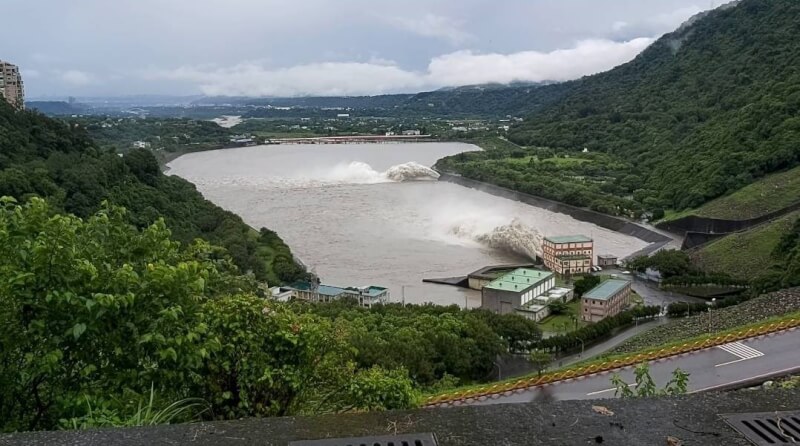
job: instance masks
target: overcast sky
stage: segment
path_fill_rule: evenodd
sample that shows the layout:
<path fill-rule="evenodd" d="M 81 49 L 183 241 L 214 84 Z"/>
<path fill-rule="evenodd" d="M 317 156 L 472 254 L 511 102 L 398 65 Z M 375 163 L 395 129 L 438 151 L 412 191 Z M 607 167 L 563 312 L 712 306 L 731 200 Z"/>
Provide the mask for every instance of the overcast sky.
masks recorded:
<path fill-rule="evenodd" d="M 271 96 L 372 94 L 416 91 L 490 82 L 566 80 L 609 69 L 633 58 L 659 35 L 672 30 L 692 15 L 722 2 L 701 0 L 167 0 L 2 0 L 3 23 L 0 27 L 0 58 L 20 65 L 29 97 L 152 94 L 186 95 L 190 94 Z"/>

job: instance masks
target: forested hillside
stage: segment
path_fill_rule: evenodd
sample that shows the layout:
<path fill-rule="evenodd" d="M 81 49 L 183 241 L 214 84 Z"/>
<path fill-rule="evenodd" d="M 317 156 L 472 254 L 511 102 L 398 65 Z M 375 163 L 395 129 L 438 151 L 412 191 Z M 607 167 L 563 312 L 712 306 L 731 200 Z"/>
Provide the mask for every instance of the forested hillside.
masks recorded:
<path fill-rule="evenodd" d="M 523 146 L 553 148 L 545 157 L 536 148 L 518 152 L 514 158 L 533 156 L 547 158 L 555 155 L 589 158 L 589 162 L 538 164 L 534 178 L 527 178 L 529 162 L 496 163 L 513 157 L 511 153 L 477 156 L 452 162 L 449 167 L 492 182 L 544 195 L 567 187 L 571 193 L 554 198 L 614 213 L 635 213 L 642 210 L 690 208 L 740 188 L 765 174 L 790 168 L 800 162 L 800 30 L 800 3 L 792 0 L 744 0 L 736 6 L 717 10 L 661 38 L 632 61 L 610 71 L 561 85 L 569 90 L 561 99 L 546 106 L 511 131 L 509 139 Z M 592 158 L 580 153 L 586 148 L 589 153 L 601 152 L 602 156 Z M 554 171 L 550 186 L 541 181 Z"/>
<path fill-rule="evenodd" d="M 224 248 L 243 272 L 252 271 L 258 279 L 268 279 L 271 283 L 291 281 L 303 276 L 304 272 L 293 261 L 288 247 L 271 231 L 264 231 L 260 234 L 250 228 L 237 216 L 204 199 L 192 184 L 180 178 L 163 175 L 154 156 L 148 150 L 133 150 L 121 157 L 112 151 L 100 149 L 87 135 L 82 127 L 46 118 L 34 112 L 16 112 L 4 102 L 0 102 L 0 196 L 11 196 L 23 201 L 32 196 L 45 197 L 55 209 L 84 217 L 95 213 L 104 200 L 127 208 L 130 222 L 142 228 L 163 216 L 176 239 L 187 243 L 199 237 Z"/>
<path fill-rule="evenodd" d="M 287 115 L 308 116 L 314 113 L 325 113 L 319 110 L 334 108 L 348 109 L 354 116 L 408 117 L 484 118 L 527 115 L 559 100 L 568 90 L 567 84 L 547 84 L 501 85 L 477 85 L 410 94 L 403 94 L 353 97 L 318 97 L 243 99 L 238 100 L 227 98 L 216 102 L 212 97 L 197 103 L 215 103 L 220 102 L 247 105 L 283 107 L 297 107 L 293 110 L 276 112 L 275 110 L 260 109 L 248 112 L 248 116 L 270 116 L 278 114 Z M 337 110 L 329 110 L 328 114 L 336 115 Z"/>

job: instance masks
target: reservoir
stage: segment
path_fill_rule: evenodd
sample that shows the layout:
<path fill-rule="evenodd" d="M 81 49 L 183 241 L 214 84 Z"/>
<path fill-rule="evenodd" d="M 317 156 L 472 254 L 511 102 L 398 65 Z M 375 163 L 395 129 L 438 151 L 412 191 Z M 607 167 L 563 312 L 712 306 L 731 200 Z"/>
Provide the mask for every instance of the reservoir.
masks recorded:
<path fill-rule="evenodd" d="M 239 215 L 254 228 L 267 227 L 277 232 L 291 248 L 326 284 L 341 286 L 376 285 L 390 287 L 392 301 L 400 301 L 404 292 L 406 302 L 480 306 L 480 293 L 448 286 L 422 283 L 422 279 L 463 275 L 489 264 L 526 262 L 537 251 L 543 235 L 583 234 L 595 239 L 595 254 L 608 253 L 623 257 L 646 246 L 643 241 L 553 212 L 446 182 L 436 181 L 429 167 L 442 157 L 466 151 L 481 150 L 475 146 L 459 143 L 395 143 L 387 144 L 273 145 L 201 152 L 184 155 L 170 163 L 170 172 L 194 183 L 207 199 Z"/>

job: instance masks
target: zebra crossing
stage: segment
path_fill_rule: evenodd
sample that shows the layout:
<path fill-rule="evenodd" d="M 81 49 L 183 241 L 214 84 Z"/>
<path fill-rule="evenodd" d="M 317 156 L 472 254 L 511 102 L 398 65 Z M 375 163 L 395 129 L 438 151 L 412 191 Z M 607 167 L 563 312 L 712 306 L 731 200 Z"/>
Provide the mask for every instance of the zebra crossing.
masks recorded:
<path fill-rule="evenodd" d="M 739 358 L 739 359 L 716 365 L 715 367 L 719 367 L 759 357 L 764 356 L 764 353 L 737 341 L 719 346 L 717 347 L 721 349 Z"/>

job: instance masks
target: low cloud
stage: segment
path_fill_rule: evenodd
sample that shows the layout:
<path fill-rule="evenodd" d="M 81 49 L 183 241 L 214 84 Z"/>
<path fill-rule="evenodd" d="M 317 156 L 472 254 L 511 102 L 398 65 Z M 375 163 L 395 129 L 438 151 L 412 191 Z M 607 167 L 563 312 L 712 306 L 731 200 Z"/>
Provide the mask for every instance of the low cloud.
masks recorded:
<path fill-rule="evenodd" d="M 465 42 L 475 37 L 462 29 L 464 24 L 450 18 L 429 13 L 422 16 L 416 17 L 397 17 L 389 20 L 389 22 L 398 28 L 421 36 L 444 39 L 452 44 L 457 45 Z"/>
<path fill-rule="evenodd" d="M 655 15 L 642 20 L 631 23 L 620 21 L 614 22 L 611 26 L 611 37 L 616 40 L 627 40 L 634 36 L 653 35 L 660 35 L 666 32 L 669 32 L 677 28 L 691 17 L 703 11 L 703 9 L 696 5 L 692 5 L 668 12 Z"/>
<path fill-rule="evenodd" d="M 61 80 L 66 83 L 75 86 L 84 86 L 89 84 L 94 81 L 94 76 L 86 72 L 77 70 L 68 70 L 61 73 Z"/>
<path fill-rule="evenodd" d="M 654 41 L 649 38 L 639 38 L 624 42 L 616 42 L 609 40 L 587 40 L 579 42 L 573 47 L 549 52 L 527 51 L 508 54 L 482 54 L 469 51 L 458 51 L 431 59 L 426 71 L 407 71 L 390 61 L 314 63 L 286 68 L 271 69 L 260 63 L 245 63 L 230 67 L 185 67 L 169 70 L 150 70 L 141 74 L 147 80 L 169 80 L 195 83 L 205 95 L 236 96 L 366 95 L 415 91 L 445 87 L 489 83 L 508 83 L 516 81 L 565 81 L 607 70 L 630 60 Z"/>
<path fill-rule="evenodd" d="M 439 86 L 452 86 L 489 83 L 509 83 L 515 81 L 565 81 L 608 70 L 632 59 L 654 40 L 649 38 L 639 38 L 624 42 L 615 42 L 608 40 L 588 40 L 582 41 L 572 48 L 547 52 L 527 51 L 509 54 L 475 54 L 469 51 L 461 51 L 438 57 L 432 60 L 428 68 L 428 78 Z"/>
<path fill-rule="evenodd" d="M 195 82 L 204 94 L 215 96 L 289 96 L 312 95 L 330 96 L 351 95 L 362 95 L 422 88 L 423 84 L 422 77 L 412 72 L 405 71 L 394 65 L 387 65 L 384 60 L 377 63 L 334 62 L 310 64 L 271 70 L 258 63 L 245 63 L 228 68 L 206 69 L 191 67 L 184 67 L 173 70 L 156 70 L 145 74 L 146 78 L 151 80 L 162 79 Z"/>

